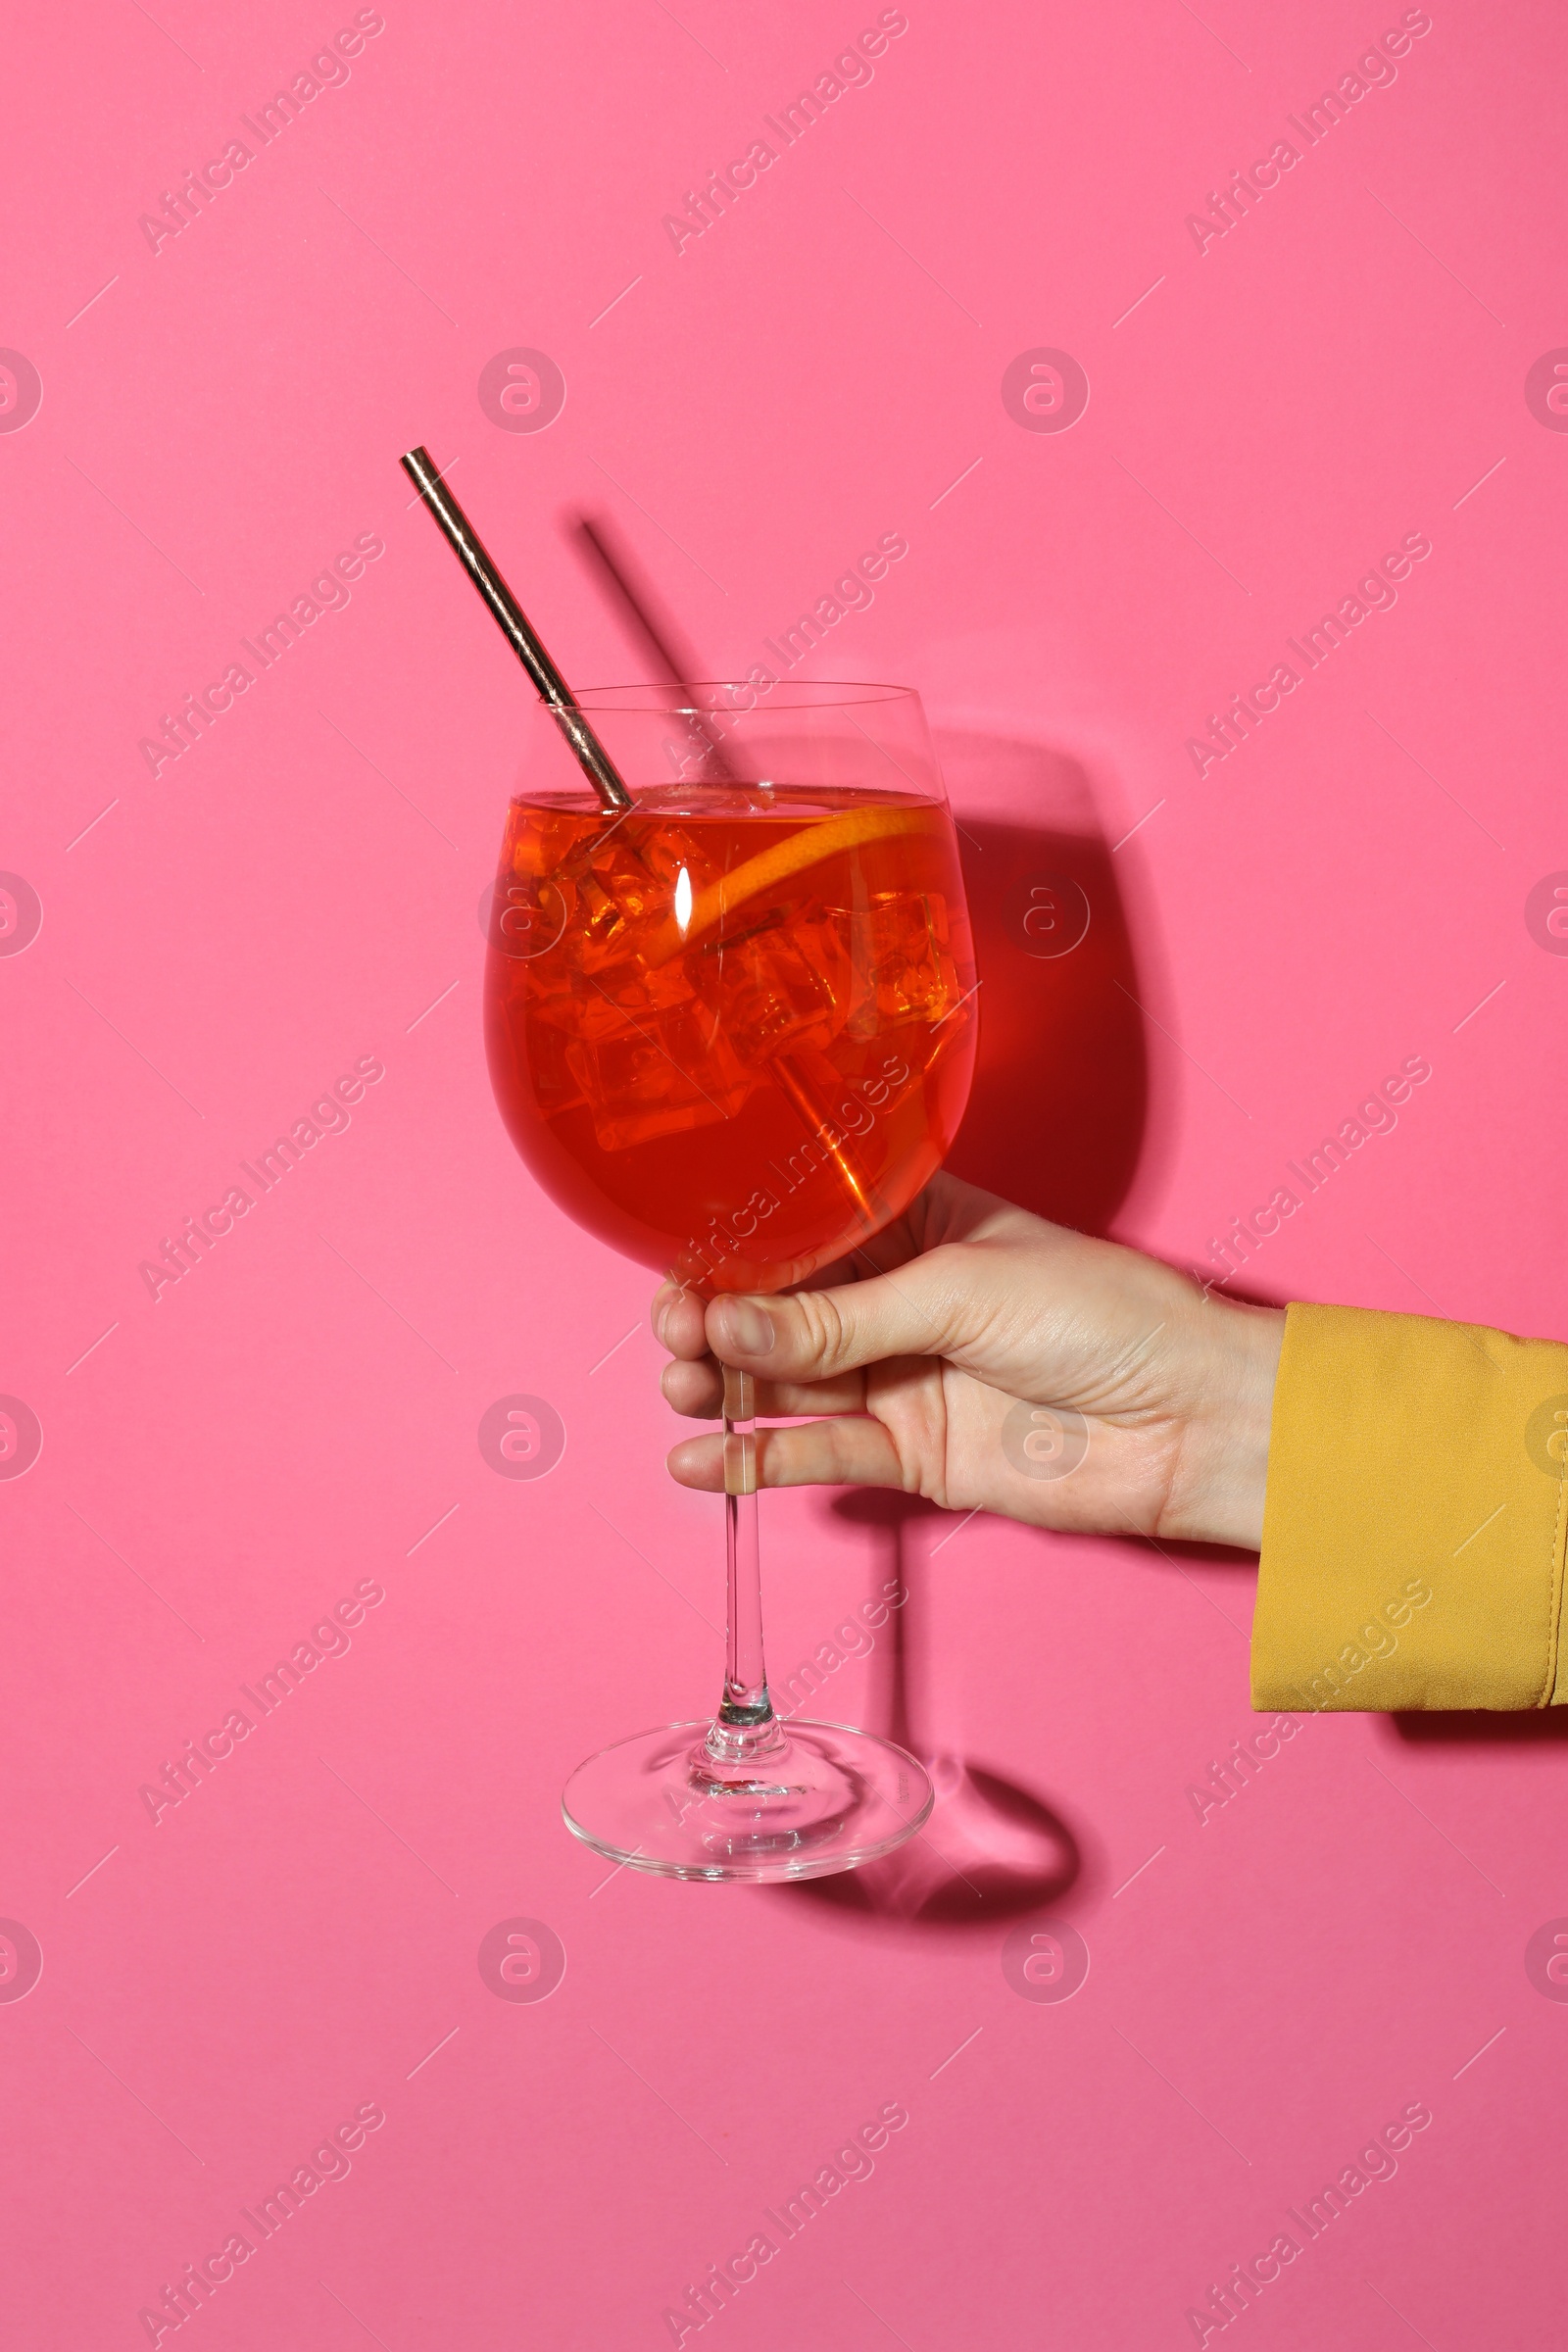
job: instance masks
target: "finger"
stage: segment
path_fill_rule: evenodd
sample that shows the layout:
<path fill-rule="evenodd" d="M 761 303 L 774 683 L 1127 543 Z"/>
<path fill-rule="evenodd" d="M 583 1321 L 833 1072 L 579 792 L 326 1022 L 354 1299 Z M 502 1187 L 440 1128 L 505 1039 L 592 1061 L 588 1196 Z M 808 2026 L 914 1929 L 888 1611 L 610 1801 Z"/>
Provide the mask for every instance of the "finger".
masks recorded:
<path fill-rule="evenodd" d="M 896 1268 L 918 1256 L 925 1246 L 914 1234 L 913 1221 L 918 1202 L 909 1211 L 841 1256 L 819 1266 L 803 1282 L 788 1286 L 784 1295 L 795 1296 L 805 1292 L 836 1288 Z"/>
<path fill-rule="evenodd" d="M 901 1218 L 844 1255 L 818 1268 L 807 1283 L 792 1286 L 790 1296 L 806 1291 L 831 1289 L 895 1269 L 920 1254 L 920 1247 L 911 1233 L 907 1218 Z"/>
<path fill-rule="evenodd" d="M 864 1375 L 848 1374 L 835 1381 L 811 1384 L 759 1382 L 755 1383 L 755 1411 L 761 1418 L 801 1418 L 823 1414 L 861 1413 L 865 1408 Z M 662 1392 L 673 1410 L 689 1417 L 718 1419 L 722 1413 L 723 1374 L 710 1357 L 696 1363 L 677 1361 L 667 1364 L 662 1376 Z"/>
<path fill-rule="evenodd" d="M 651 1309 L 651 1322 L 657 1340 L 675 1357 L 689 1360 L 700 1358 L 708 1352 L 704 1325 L 704 1301 L 686 1287 L 667 1282 L 656 1293 Z"/>
<path fill-rule="evenodd" d="M 853 1253 L 838 1258 L 820 1267 L 805 1282 L 792 1286 L 789 1295 L 797 1295 L 808 1290 L 836 1288 L 859 1279 L 860 1269 Z"/>
<path fill-rule="evenodd" d="M 830 1379 L 891 1356 L 940 1354 L 951 1350 L 950 1329 L 956 1311 L 956 1252 L 938 1250 L 897 1271 L 830 1290 L 765 1298 L 738 1296 L 720 1298 L 707 1307 L 706 1335 L 709 1348 L 719 1360 L 760 1376 L 792 1381 Z"/>
<path fill-rule="evenodd" d="M 796 1428 L 760 1431 L 756 1442 L 759 1487 L 778 1488 L 808 1485 L 857 1485 L 904 1488 L 903 1468 L 890 1435 L 882 1424 L 864 1416 L 808 1423 Z M 666 1464 L 677 1483 L 702 1492 L 724 1492 L 723 1438 L 712 1435 L 684 1440 L 670 1451 Z"/>

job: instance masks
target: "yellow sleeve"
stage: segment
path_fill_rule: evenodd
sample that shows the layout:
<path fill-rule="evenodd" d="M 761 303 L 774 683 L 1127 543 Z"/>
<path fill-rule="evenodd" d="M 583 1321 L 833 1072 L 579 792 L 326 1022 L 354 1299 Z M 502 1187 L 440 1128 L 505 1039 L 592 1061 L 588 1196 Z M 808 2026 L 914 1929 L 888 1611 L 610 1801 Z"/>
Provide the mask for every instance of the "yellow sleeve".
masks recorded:
<path fill-rule="evenodd" d="M 1251 1666 L 1252 1707 L 1262 1710 L 1527 1709 L 1568 1703 L 1568 1658 L 1560 1657 L 1559 1627 L 1568 1502 L 1568 1347 L 1469 1325 L 1340 1306 L 1292 1304 L 1288 1310 L 1272 1421 Z"/>

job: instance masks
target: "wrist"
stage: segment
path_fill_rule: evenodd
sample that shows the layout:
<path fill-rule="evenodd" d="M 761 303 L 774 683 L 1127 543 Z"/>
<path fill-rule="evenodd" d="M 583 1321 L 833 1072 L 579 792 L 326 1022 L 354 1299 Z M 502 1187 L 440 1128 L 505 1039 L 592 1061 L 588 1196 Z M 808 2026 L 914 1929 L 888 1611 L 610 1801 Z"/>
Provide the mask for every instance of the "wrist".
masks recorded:
<path fill-rule="evenodd" d="M 1184 1540 L 1216 1543 L 1255 1551 L 1260 1550 L 1273 1402 L 1285 1328 L 1285 1310 L 1219 1298 L 1209 1293 L 1200 1308 L 1194 1404 L 1187 1423 L 1159 1532 Z"/>

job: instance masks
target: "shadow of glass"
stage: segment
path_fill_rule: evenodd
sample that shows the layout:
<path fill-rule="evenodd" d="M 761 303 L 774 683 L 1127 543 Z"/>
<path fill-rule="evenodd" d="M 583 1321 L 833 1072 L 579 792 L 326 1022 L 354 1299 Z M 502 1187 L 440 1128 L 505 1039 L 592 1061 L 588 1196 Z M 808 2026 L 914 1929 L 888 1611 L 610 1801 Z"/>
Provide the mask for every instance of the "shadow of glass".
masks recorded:
<path fill-rule="evenodd" d="M 1122 893 L 1084 769 L 1062 754 L 1001 732 L 941 729 L 936 743 L 955 808 L 982 988 L 978 1063 L 966 1116 L 947 1163 L 956 1174 L 1057 1222 L 1103 1234 L 1125 1200 L 1148 1148 L 1149 1072 L 1138 970 Z M 922 1587 L 931 1573 L 932 1536 L 916 1540 L 918 1522 L 951 1522 L 932 1505 L 899 1493 L 850 1492 L 833 1498 L 835 1516 L 879 1533 L 886 1573 L 908 1597 L 893 1614 L 881 1644 L 883 1688 L 875 1722 L 927 1765 L 937 1798 L 925 1829 L 892 1855 L 857 1872 L 803 1885 L 795 1893 L 842 1916 L 906 1929 L 962 1932 L 990 1928 L 1049 1908 L 1086 1879 L 1086 1839 L 1046 1797 L 944 1740 L 939 1677 Z"/>
<path fill-rule="evenodd" d="M 1054 1221 L 1102 1234 L 1127 1195 L 1147 1140 L 1148 1070 L 1138 974 L 1123 901 L 1085 769 L 1063 753 L 1000 732 L 947 726 L 933 732 L 954 807 L 983 995 L 977 1066 L 965 1118 L 947 1163 L 955 1173 Z M 609 514 L 581 512 L 571 516 L 570 535 L 609 606 L 625 622 L 656 674 L 673 681 L 705 675 L 700 654 Z"/>
<path fill-rule="evenodd" d="M 931 1573 L 928 1553 L 909 1539 L 916 1523 L 948 1522 L 949 1516 L 917 1497 L 879 1490 L 855 1490 L 835 1496 L 829 1507 L 837 1518 L 878 1531 L 885 1586 L 906 1596 L 893 1606 L 877 1649 L 884 1663 L 872 1723 L 925 1763 L 935 1789 L 934 1811 L 922 1831 L 886 1858 L 857 1871 L 803 1884 L 791 1892 L 844 1914 L 905 1928 L 986 1929 L 1051 1905 L 1078 1881 L 1084 1864 L 1079 1841 L 1063 1817 L 1042 1796 L 931 1738 L 939 1716 L 935 1667 L 921 1589 Z"/>
<path fill-rule="evenodd" d="M 1103 1232 L 1129 1191 L 1145 1143 L 1149 1083 L 1139 978 L 1119 881 L 1096 816 L 1087 777 L 1076 762 L 1040 745 L 970 731 L 943 730 L 937 744 L 957 815 L 960 851 L 982 984 L 978 1062 L 968 1109 L 948 1164 L 955 1173 L 1051 1219 L 1087 1231 Z"/>

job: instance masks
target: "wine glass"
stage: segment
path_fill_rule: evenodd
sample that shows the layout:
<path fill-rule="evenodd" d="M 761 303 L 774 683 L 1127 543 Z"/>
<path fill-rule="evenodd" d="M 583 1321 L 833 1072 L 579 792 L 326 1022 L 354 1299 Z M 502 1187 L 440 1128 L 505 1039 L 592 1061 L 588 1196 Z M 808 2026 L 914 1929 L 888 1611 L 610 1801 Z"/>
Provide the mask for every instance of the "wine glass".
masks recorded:
<path fill-rule="evenodd" d="M 595 794 L 555 712 L 540 709 L 507 822 L 490 921 L 485 992 L 488 1060 L 499 1107 L 516 1148 L 541 1185 L 575 1221 L 626 1254 L 709 1298 L 722 1292 L 776 1293 L 849 1259 L 909 1204 L 951 1147 L 967 1098 L 978 1031 L 973 951 L 953 824 L 918 696 L 905 688 L 783 681 L 755 670 L 750 683 L 590 689 L 572 699 L 631 799 L 618 810 Z M 665 1725 L 602 1750 L 576 1769 L 563 1796 L 566 1826 L 603 1855 L 645 1871 L 683 1878 L 781 1881 L 854 1868 L 891 1850 L 920 1827 L 933 1801 L 924 1768 L 902 1748 L 864 1730 L 775 1716 L 763 1657 L 757 1535 L 757 1446 L 752 1379 L 729 1370 L 723 1387 L 728 1628 L 723 1697 L 713 1721 Z"/>

